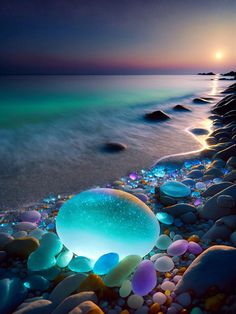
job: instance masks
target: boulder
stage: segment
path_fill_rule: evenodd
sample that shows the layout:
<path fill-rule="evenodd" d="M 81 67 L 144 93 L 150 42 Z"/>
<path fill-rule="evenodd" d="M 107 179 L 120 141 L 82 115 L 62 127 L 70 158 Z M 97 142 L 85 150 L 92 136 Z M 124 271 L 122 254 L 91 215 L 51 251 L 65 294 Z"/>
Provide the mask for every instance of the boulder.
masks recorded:
<path fill-rule="evenodd" d="M 146 113 L 144 117 L 145 117 L 146 120 L 151 121 L 162 121 L 169 120 L 170 118 L 166 113 L 160 110 L 156 110 L 158 111 L 149 112 L 151 113 Z"/>
<path fill-rule="evenodd" d="M 202 195 L 205 197 L 208 197 L 213 196 L 218 193 L 227 188 L 233 185 L 231 182 L 220 182 L 222 183 L 217 183 L 212 185 L 205 190 Z"/>
<path fill-rule="evenodd" d="M 191 264 L 178 283 L 174 292 L 178 294 L 192 290 L 198 296 L 204 295 L 210 287 L 215 286 L 224 292 L 225 291 L 231 290 L 234 285 L 236 278 L 236 265 L 235 261 L 236 257 L 236 248 L 228 246 L 216 245 L 209 248 L 199 255 Z"/>
<path fill-rule="evenodd" d="M 209 240 L 214 241 L 218 239 L 225 240 L 229 239 L 231 232 L 229 228 L 223 224 L 219 224 L 219 226 L 216 222 L 203 236 L 202 238 L 204 239 L 208 239 Z"/>
<path fill-rule="evenodd" d="M 211 219 L 216 220 L 224 216 L 232 214 L 236 212 L 236 208 L 227 208 L 219 207 L 217 203 L 217 200 L 219 196 L 223 195 L 227 195 L 232 197 L 235 203 L 236 199 L 236 184 L 233 185 L 223 190 L 207 200 L 202 210 L 199 211 L 201 217 L 205 219 Z"/>

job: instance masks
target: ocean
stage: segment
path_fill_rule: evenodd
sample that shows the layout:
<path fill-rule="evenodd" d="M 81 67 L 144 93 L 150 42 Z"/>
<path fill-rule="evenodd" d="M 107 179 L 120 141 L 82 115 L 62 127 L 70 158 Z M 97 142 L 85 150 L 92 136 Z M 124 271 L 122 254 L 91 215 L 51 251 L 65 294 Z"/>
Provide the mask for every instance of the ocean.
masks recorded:
<path fill-rule="evenodd" d="M 0 209 L 14 208 L 35 202 L 51 193 L 75 193 L 87 188 L 105 184 L 135 170 L 150 166 L 163 156 L 201 149 L 201 141 L 196 140 L 186 129 L 193 127 L 209 127 L 209 122 L 206 118 L 209 114 L 211 105 L 197 105 L 192 103 L 193 98 L 199 96 L 213 97 L 212 105 L 218 98 L 220 91 L 227 85 L 227 81 L 212 80 L 211 77 L 192 75 L 143 75 L 134 76 L 5 76 L 0 79 Z M 168 121 L 152 123 L 146 121 L 143 117 L 145 112 L 162 109 L 172 118 Z M 127 150 L 117 153 L 108 153 L 103 150 L 104 143 L 109 141 L 121 142 L 127 145 Z M 174 112 L 173 107 L 177 104 L 181 104 L 190 108 L 192 112 Z"/>

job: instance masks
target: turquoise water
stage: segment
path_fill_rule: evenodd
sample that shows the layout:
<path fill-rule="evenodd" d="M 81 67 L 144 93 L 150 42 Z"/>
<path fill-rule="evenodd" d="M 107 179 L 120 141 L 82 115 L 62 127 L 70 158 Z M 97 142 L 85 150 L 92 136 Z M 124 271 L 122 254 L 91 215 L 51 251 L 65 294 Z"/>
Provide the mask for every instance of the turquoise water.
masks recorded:
<path fill-rule="evenodd" d="M 185 128 L 201 126 L 209 114 L 210 105 L 201 106 L 192 104 L 193 97 L 210 95 L 215 97 L 228 82 L 222 81 L 212 81 L 210 77 L 196 76 L 172 76 L 163 75 L 159 76 L 8 76 L 0 78 L 0 207 L 19 206 L 25 203 L 37 200 L 49 193 L 75 192 L 116 179 L 130 171 L 151 165 L 158 159 L 166 155 L 180 153 L 201 148 L 201 145 L 189 133 L 185 132 Z M 162 108 L 172 119 L 163 123 L 148 123 L 143 119 L 144 113 Z M 117 141 L 126 144 L 128 149 L 122 153 L 114 154 L 105 153 L 102 147 L 108 141 Z M 183 104 L 189 107 L 192 111 L 188 113 L 176 113 L 172 107 L 177 104 Z"/>

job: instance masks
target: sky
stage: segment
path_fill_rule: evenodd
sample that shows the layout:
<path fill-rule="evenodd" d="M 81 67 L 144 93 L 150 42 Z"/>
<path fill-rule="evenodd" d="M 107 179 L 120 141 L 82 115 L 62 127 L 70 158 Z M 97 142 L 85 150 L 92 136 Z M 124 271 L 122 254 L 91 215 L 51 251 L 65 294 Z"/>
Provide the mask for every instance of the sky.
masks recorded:
<path fill-rule="evenodd" d="M 236 21 L 236 0 L 70 0 L 0 0 L 0 74 L 186 74 L 195 73 L 201 71 L 213 71 L 219 73 L 231 70 L 236 70 L 236 43 L 235 39 Z"/>

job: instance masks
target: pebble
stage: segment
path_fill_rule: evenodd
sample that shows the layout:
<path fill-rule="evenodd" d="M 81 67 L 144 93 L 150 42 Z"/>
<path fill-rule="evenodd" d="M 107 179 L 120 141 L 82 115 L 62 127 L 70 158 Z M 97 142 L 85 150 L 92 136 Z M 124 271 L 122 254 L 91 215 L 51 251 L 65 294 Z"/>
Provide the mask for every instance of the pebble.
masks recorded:
<path fill-rule="evenodd" d="M 130 294 L 132 290 L 132 285 L 130 280 L 124 280 L 119 290 L 119 293 L 122 298 L 125 298 L 130 295 Z"/>
<path fill-rule="evenodd" d="M 156 292 L 153 296 L 153 301 L 154 303 L 158 303 L 158 304 L 162 305 L 166 302 L 167 298 L 165 294 L 161 292 Z"/>
<path fill-rule="evenodd" d="M 48 289 L 50 285 L 50 283 L 47 279 L 40 275 L 31 275 L 27 277 L 25 283 L 24 281 L 24 286 L 32 290 L 44 291 Z"/>
<path fill-rule="evenodd" d="M 74 258 L 69 262 L 68 267 L 71 271 L 72 271 L 80 273 L 88 272 L 92 270 L 92 264 L 90 259 L 82 256 L 79 256 Z"/>
<path fill-rule="evenodd" d="M 175 288 L 175 284 L 173 282 L 169 281 L 164 281 L 161 285 L 161 289 L 165 291 L 167 290 L 169 291 L 173 291 Z"/>
<path fill-rule="evenodd" d="M 174 267 L 174 263 L 173 261 L 170 257 L 166 256 L 163 256 L 161 257 L 156 260 L 154 264 L 157 271 L 162 272 L 167 272 L 171 271 Z"/>
<path fill-rule="evenodd" d="M 160 192 L 164 194 L 171 197 L 178 198 L 182 197 L 186 197 L 190 195 L 191 191 L 190 187 L 180 182 L 174 181 L 168 181 L 166 182 L 160 186 Z"/>
<path fill-rule="evenodd" d="M 182 305 L 182 306 L 187 307 L 191 304 L 191 297 L 189 293 L 187 292 L 180 294 L 176 297 L 176 301 Z"/>
<path fill-rule="evenodd" d="M 67 267 L 70 262 L 71 261 L 73 257 L 73 253 L 72 252 L 68 250 L 64 250 L 64 251 L 60 253 L 57 257 L 56 262 L 57 265 L 61 268 Z"/>
<path fill-rule="evenodd" d="M 39 240 L 43 237 L 42 236 L 47 232 L 39 228 L 37 228 L 29 232 L 29 236 L 33 237 Z"/>
<path fill-rule="evenodd" d="M 201 253 L 202 253 L 203 249 L 202 248 L 198 243 L 190 241 L 188 247 L 188 251 L 193 254 L 197 255 Z"/>
<path fill-rule="evenodd" d="M 104 314 L 104 313 L 94 302 L 90 301 L 85 301 L 81 303 L 75 308 L 71 311 L 70 310 L 69 314 L 84 314 L 88 313 L 99 314 Z"/>
<path fill-rule="evenodd" d="M 18 224 L 17 222 L 16 228 L 17 230 L 22 231 L 30 231 L 36 228 L 37 227 L 36 224 L 29 222 L 19 222 Z"/>
<path fill-rule="evenodd" d="M 134 293 L 138 295 L 143 296 L 147 295 L 156 285 L 157 281 L 157 277 L 155 268 L 153 263 L 149 260 L 145 260 L 140 263 L 135 272 L 132 279 L 132 289 Z"/>
<path fill-rule="evenodd" d="M 167 213 L 163 212 L 160 212 L 156 214 L 157 219 L 162 223 L 166 225 L 170 225 L 173 224 L 174 219 L 173 218 L 172 216 Z"/>
<path fill-rule="evenodd" d="M 1 232 L 0 235 L 0 248 L 4 248 L 4 246 L 14 240 L 14 238 L 10 235 L 7 233 Z"/>
<path fill-rule="evenodd" d="M 15 239 L 9 243 L 5 246 L 5 250 L 8 254 L 9 255 L 13 257 L 18 257 L 22 259 L 27 259 L 29 255 L 33 252 L 39 247 L 39 243 L 37 239 L 30 237 L 26 237 L 22 238 L 19 238 Z"/>
<path fill-rule="evenodd" d="M 188 241 L 182 239 L 180 240 L 175 241 L 168 247 L 167 252 L 168 254 L 172 256 L 180 256 L 184 254 L 187 251 L 189 243 L 188 242 Z"/>
<path fill-rule="evenodd" d="M 119 264 L 108 273 L 104 278 L 104 282 L 106 286 L 111 287 L 120 286 L 124 280 L 128 278 L 141 261 L 143 259 L 139 256 L 135 255 L 129 255 L 119 262 Z"/>
<path fill-rule="evenodd" d="M 217 197 L 217 206 L 223 208 L 232 208 L 236 205 L 235 204 L 233 197 L 229 195 L 221 195 Z"/>
<path fill-rule="evenodd" d="M 38 211 L 34 210 L 28 210 L 30 211 L 25 211 L 20 214 L 20 218 L 22 221 L 34 223 L 38 223 L 41 217 L 41 215 Z"/>
<path fill-rule="evenodd" d="M 137 309 L 141 308 L 144 302 L 144 300 L 142 296 L 136 295 L 135 294 L 130 296 L 129 295 L 127 302 L 128 306 L 133 309 Z"/>
<path fill-rule="evenodd" d="M 104 275 L 108 273 L 110 271 L 118 264 L 119 260 L 119 255 L 116 253 L 109 253 L 102 255 L 96 262 L 93 268 L 93 272 L 96 274 L 100 275 Z"/>
<path fill-rule="evenodd" d="M 163 234 L 159 236 L 157 240 L 156 247 L 161 250 L 165 250 L 171 245 L 172 241 L 169 236 L 168 236 L 164 234 Z"/>
<path fill-rule="evenodd" d="M 15 239 L 18 238 L 23 238 L 28 236 L 28 233 L 25 231 L 20 231 L 13 233 L 13 235 L 12 235 Z"/>

